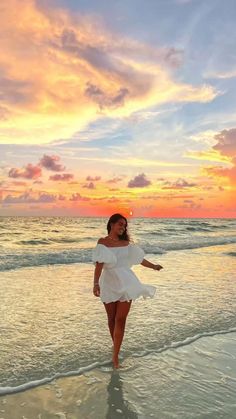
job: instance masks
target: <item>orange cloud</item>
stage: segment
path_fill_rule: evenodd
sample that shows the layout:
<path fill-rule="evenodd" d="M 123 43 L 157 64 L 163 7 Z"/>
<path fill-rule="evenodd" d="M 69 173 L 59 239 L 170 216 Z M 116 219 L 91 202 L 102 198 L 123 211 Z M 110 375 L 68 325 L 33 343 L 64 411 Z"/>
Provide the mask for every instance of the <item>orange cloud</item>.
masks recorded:
<path fill-rule="evenodd" d="M 57 8 L 52 9 L 44 3 L 44 7 L 39 7 L 38 2 L 31 0 L 9 0 L 1 5 L 0 30 L 0 38 L 1 58 L 0 58 L 2 102 L 0 111 L 3 116 L 0 121 L 1 137 L 4 143 L 44 144 L 60 138 L 68 138 L 95 119 L 102 113 L 109 116 L 124 117 L 135 111 L 166 102 L 189 102 L 193 101 L 206 102 L 212 100 L 218 93 L 210 86 L 205 85 L 197 87 L 175 81 L 168 70 L 180 64 L 182 59 L 182 52 L 172 48 L 155 48 L 109 32 L 95 19 Z"/>
<path fill-rule="evenodd" d="M 235 162 L 235 166 L 231 168 L 225 168 L 220 166 L 218 167 L 210 167 L 204 168 L 204 171 L 209 175 L 215 177 L 226 177 L 234 184 L 236 184 L 236 159 Z"/>

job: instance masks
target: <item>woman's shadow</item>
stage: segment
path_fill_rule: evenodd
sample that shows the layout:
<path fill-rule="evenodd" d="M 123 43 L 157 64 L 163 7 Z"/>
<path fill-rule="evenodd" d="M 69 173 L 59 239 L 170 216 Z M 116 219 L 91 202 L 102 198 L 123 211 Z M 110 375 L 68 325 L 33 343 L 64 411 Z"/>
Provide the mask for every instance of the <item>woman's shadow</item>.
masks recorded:
<path fill-rule="evenodd" d="M 138 419 L 137 413 L 132 410 L 132 408 L 127 401 L 124 400 L 122 386 L 123 384 L 118 371 L 113 371 L 111 374 L 111 378 L 109 383 L 107 387 L 108 397 L 107 401 L 108 405 L 108 411 L 107 409 L 106 419 L 119 419 L 123 418 L 128 419 Z"/>

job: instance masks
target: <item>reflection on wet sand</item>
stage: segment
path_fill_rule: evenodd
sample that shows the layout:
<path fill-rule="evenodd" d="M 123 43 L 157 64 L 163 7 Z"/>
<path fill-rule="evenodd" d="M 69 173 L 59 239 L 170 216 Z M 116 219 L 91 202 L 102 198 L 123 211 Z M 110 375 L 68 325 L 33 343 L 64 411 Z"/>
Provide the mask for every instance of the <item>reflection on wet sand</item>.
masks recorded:
<path fill-rule="evenodd" d="M 109 383 L 107 387 L 108 397 L 107 401 L 108 407 L 107 413 L 106 415 L 106 419 L 114 419 L 118 418 L 121 419 L 121 417 L 126 419 L 138 419 L 138 416 L 136 412 L 132 410 L 132 406 L 124 399 L 122 387 L 123 383 L 118 371 L 113 371 L 111 374 L 111 378 Z"/>

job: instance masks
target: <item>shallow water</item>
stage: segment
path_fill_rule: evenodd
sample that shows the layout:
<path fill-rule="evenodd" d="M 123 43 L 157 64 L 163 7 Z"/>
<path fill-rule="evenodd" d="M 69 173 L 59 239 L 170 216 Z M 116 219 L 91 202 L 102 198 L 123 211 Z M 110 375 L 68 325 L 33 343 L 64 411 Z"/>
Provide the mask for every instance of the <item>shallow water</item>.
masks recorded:
<path fill-rule="evenodd" d="M 0 372 L 0 390 L 2 394 L 33 386 L 32 381 L 38 380 L 36 384 L 55 377 L 75 373 L 80 373 L 91 366 L 109 363 L 111 356 L 111 343 L 104 309 L 102 303 L 92 295 L 93 263 L 82 263 L 83 255 L 78 263 L 60 263 L 38 266 L 38 255 L 35 247 L 46 254 L 45 244 L 27 245 L 24 251 L 21 245 L 19 251 L 31 255 L 31 266 L 1 271 L 1 292 L 2 296 L 0 310 L 1 345 Z M 157 285 L 157 294 L 153 300 L 138 300 L 133 303 L 127 322 L 126 334 L 122 348 L 122 354 L 125 359 L 137 356 L 143 357 L 151 353 L 160 353 L 165 349 L 185 345 L 204 335 L 232 330 L 236 330 L 236 251 L 234 221 L 220 220 L 201 221 L 185 220 L 165 220 L 162 227 L 163 231 L 176 228 L 185 239 L 185 246 L 179 250 L 167 251 L 160 239 L 161 221 L 146 220 L 133 220 L 131 227 L 136 242 L 144 243 L 142 236 L 146 230 L 145 240 L 152 249 L 162 246 L 162 254 L 148 253 L 147 258 L 163 265 L 164 269 L 160 273 L 137 265 L 134 269 L 142 282 Z M 221 240 L 230 241 L 229 244 L 202 247 L 203 240 L 202 233 L 200 247 L 186 249 L 187 243 L 191 243 L 190 232 L 186 233 L 186 228 L 192 225 L 211 228 L 218 240 L 220 234 Z M 104 229 L 105 219 L 87 220 L 81 228 L 81 234 L 76 233 L 80 238 L 84 237 L 83 247 L 74 249 L 80 256 L 85 250 L 91 255 L 91 247 Z M 43 241 L 44 237 L 40 232 L 44 223 L 51 226 L 52 219 L 41 219 L 33 231 L 29 231 L 32 220 L 26 223 L 28 239 Z M 66 220 L 63 227 L 68 233 L 80 228 L 77 220 Z M 14 242 L 11 246 L 2 241 L 3 250 L 13 255 L 18 244 Z M 15 218 L 15 228 L 19 233 L 24 227 L 21 218 L 18 226 Z M 62 253 L 61 243 L 58 249 L 50 244 L 55 252 Z M 96 229 L 96 236 L 93 232 L 89 242 L 88 238 L 91 228 Z M 57 218 L 53 225 L 53 230 L 59 229 Z M 167 243 L 174 242 L 174 232 L 170 239 L 165 239 Z M 208 233 L 204 232 L 204 241 L 208 239 Z M 158 236 L 153 235 L 155 225 Z M 179 241 L 175 235 L 176 249 Z M 5 221 L 3 229 L 8 227 Z M 68 252 L 72 251 L 68 243 Z"/>

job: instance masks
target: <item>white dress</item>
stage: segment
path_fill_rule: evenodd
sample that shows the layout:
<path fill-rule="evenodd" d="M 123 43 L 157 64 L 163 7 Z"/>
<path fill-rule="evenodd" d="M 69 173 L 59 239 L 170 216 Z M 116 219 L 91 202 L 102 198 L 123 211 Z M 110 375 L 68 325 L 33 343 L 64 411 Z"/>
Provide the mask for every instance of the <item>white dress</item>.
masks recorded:
<path fill-rule="evenodd" d="M 127 301 L 134 300 L 140 297 L 146 298 L 148 297 L 153 298 L 156 291 L 156 287 L 141 283 L 135 274 L 131 269 L 131 265 L 140 264 L 144 258 L 145 254 L 143 250 L 137 245 L 130 243 L 129 245 L 117 247 L 108 247 L 102 244 L 97 244 L 92 253 L 92 260 L 95 264 L 97 262 L 104 263 L 103 270 L 99 279 L 100 291 L 100 297 L 103 302 L 107 303 L 117 301 Z"/>

